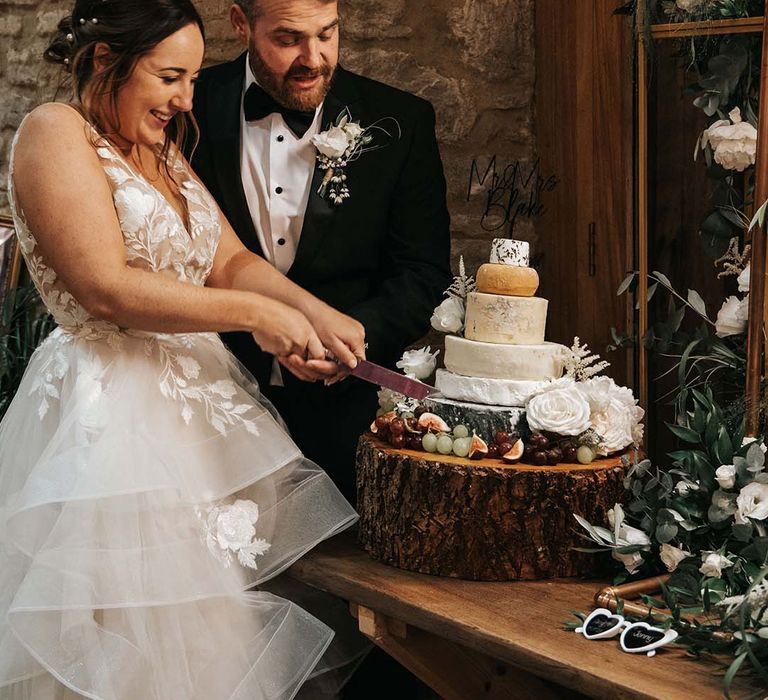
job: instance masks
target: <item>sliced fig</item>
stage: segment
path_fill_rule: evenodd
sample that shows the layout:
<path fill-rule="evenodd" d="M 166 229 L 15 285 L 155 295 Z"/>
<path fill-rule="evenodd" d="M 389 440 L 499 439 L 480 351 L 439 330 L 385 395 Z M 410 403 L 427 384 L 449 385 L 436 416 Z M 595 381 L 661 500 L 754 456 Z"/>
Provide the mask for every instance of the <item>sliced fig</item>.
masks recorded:
<path fill-rule="evenodd" d="M 436 432 L 442 432 L 449 433 L 450 429 L 446 422 L 440 417 L 433 413 L 425 412 L 418 418 L 418 425 L 420 429 Z"/>
<path fill-rule="evenodd" d="M 525 447 L 522 439 L 519 439 L 513 443 L 510 449 L 502 455 L 503 461 L 507 463 L 516 463 L 521 459 L 525 451 Z"/>
<path fill-rule="evenodd" d="M 474 460 L 482 459 L 488 455 L 488 446 L 481 438 L 474 434 L 471 439 L 469 452 L 468 455 L 469 459 Z"/>
<path fill-rule="evenodd" d="M 372 434 L 377 434 L 379 429 L 377 425 L 375 419 L 371 424 L 369 429 Z"/>

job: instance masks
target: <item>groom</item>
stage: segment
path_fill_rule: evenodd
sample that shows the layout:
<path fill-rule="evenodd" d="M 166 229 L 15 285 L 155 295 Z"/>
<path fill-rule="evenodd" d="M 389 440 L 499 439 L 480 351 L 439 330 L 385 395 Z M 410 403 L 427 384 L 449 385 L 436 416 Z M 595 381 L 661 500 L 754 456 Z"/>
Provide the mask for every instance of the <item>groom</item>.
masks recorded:
<path fill-rule="evenodd" d="M 427 101 L 338 67 L 339 23 L 336 0 L 236 0 L 229 13 L 236 35 L 248 49 L 239 59 L 204 70 L 196 87 L 194 113 L 200 125 L 200 140 L 192 163 L 246 246 L 274 264 L 291 279 L 336 308 L 359 320 L 366 327 L 367 359 L 392 367 L 406 347 L 428 331 L 430 315 L 450 282 L 449 231 L 445 181 L 436 139 L 434 110 Z M 331 385 L 301 382 L 258 348 L 249 333 L 227 334 L 225 341 L 276 405 L 302 451 L 327 471 L 348 499 L 355 501 L 354 455 L 358 437 L 372 421 L 377 407 L 376 387 L 353 378 Z M 342 170 L 349 196 L 338 204 L 320 190 L 325 171 L 319 168 L 313 137 L 325 131 L 345 112 L 374 138 Z"/>

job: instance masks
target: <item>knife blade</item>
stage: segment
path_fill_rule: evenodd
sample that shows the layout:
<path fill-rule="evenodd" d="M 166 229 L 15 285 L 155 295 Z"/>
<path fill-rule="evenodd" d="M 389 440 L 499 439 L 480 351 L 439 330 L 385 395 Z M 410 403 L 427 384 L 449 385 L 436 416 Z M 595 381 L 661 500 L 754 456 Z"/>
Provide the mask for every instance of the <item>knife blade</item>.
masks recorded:
<path fill-rule="evenodd" d="M 397 392 L 418 400 L 422 400 L 431 394 L 436 393 L 436 388 L 379 365 L 367 360 L 358 360 L 357 366 L 351 371 L 352 375 L 364 380 Z"/>

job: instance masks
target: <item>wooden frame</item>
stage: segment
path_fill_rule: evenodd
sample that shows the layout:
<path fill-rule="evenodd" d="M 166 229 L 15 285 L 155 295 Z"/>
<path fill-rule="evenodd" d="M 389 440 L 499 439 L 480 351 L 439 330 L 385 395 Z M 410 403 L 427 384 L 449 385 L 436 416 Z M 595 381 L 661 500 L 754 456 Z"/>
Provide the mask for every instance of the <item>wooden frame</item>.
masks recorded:
<path fill-rule="evenodd" d="M 639 301 L 638 338 L 643 339 L 649 327 L 647 292 L 649 267 L 648 242 L 648 174 L 646 154 L 648 145 L 648 103 L 647 66 L 648 56 L 647 37 L 657 40 L 702 36 L 753 33 L 763 33 L 756 169 L 755 202 L 758 207 L 768 198 L 768 0 L 765 1 L 764 17 L 754 17 L 731 20 L 647 25 L 642 23 L 637 32 L 637 117 L 636 136 L 638 152 L 637 167 L 637 221 L 638 231 L 637 258 L 639 274 L 638 297 Z M 768 368 L 761 361 L 764 339 L 764 328 L 768 323 L 768 309 L 765 304 L 766 288 L 766 257 L 767 251 L 765 229 L 756 226 L 752 235 L 751 275 L 749 301 L 748 339 L 747 344 L 746 435 L 756 436 L 759 425 L 760 383 Z M 640 402 L 647 410 L 649 382 L 647 349 L 640 342 L 638 364 Z M 645 10 L 648 0 L 638 0 L 637 17 L 647 17 Z"/>
<path fill-rule="evenodd" d="M 8 292 L 17 286 L 21 268 L 21 251 L 15 233 L 13 221 L 9 216 L 0 216 L 0 309 Z"/>

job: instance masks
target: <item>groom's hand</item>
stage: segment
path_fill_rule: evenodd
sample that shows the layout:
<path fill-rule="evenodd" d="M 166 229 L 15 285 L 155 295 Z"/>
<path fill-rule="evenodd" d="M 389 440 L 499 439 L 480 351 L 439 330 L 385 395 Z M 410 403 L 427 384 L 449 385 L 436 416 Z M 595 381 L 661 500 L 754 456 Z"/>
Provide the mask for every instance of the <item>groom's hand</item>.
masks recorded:
<path fill-rule="evenodd" d="M 327 384 L 334 383 L 348 374 L 348 370 L 344 369 L 340 369 L 340 365 L 332 360 L 306 359 L 294 353 L 283 357 L 278 357 L 278 362 L 298 378 L 305 381 L 313 382 L 321 380 Z"/>

